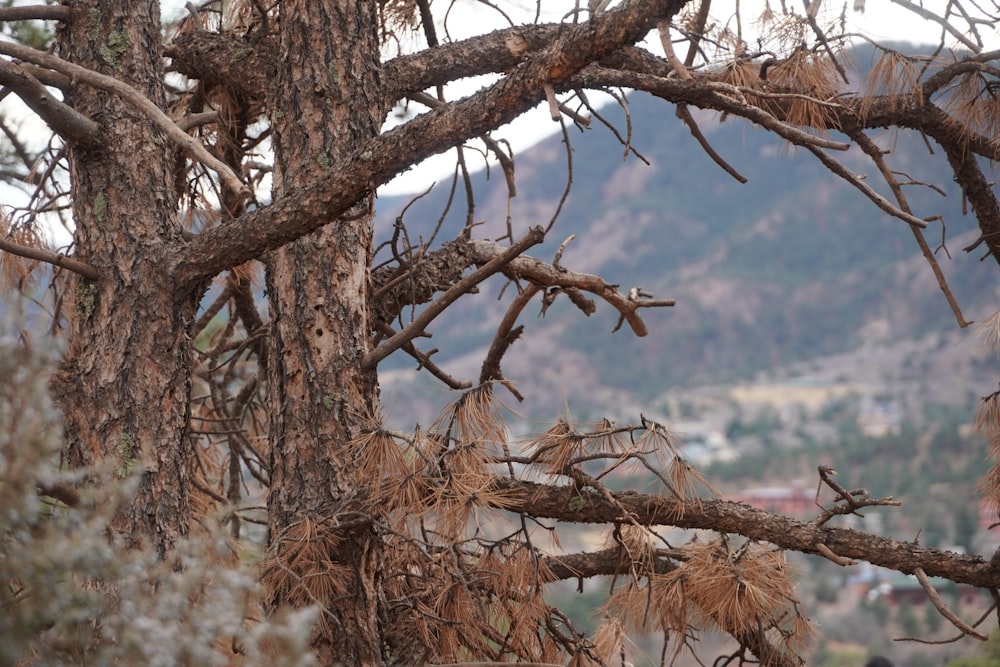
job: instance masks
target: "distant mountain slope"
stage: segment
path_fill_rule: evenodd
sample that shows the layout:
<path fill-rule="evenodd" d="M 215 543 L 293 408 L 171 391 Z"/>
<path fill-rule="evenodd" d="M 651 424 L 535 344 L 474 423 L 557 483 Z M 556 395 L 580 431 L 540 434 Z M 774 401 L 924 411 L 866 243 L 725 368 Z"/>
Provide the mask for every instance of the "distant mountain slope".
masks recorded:
<path fill-rule="evenodd" d="M 524 383 L 528 416 L 549 417 L 567 400 L 575 413 L 644 404 L 668 388 L 749 378 L 758 372 L 867 345 L 917 340 L 931 332 L 957 330 L 950 312 L 905 223 L 885 215 L 850 186 L 833 176 L 808 152 L 790 150 L 775 138 L 742 122 L 722 122 L 704 113 L 698 119 L 711 144 L 750 181 L 741 186 L 711 161 L 665 104 L 636 94 L 629 100 L 635 146 L 652 164 L 629 158 L 610 132 L 598 125 L 583 134 L 571 129 L 574 187 L 547 243 L 531 254 L 548 260 L 567 235 L 576 234 L 561 261 L 565 267 L 600 274 L 626 289 L 637 284 L 661 298 L 677 298 L 676 308 L 644 312 L 652 334 L 639 340 L 625 329 L 611 335 L 617 316 L 604 304 L 590 321 L 563 299 L 540 322 L 527 317 L 525 339 L 515 344 L 503 367 L 511 379 Z M 922 186 L 906 190 L 917 215 L 943 215 L 952 259 L 943 251 L 937 254 L 969 319 L 982 319 L 1000 305 L 997 266 L 960 251 L 976 237 L 974 220 L 961 215 L 961 196 L 954 186 L 942 154 L 930 155 L 920 137 L 887 135 L 878 138 L 892 153 L 888 159 L 910 179 L 947 186 L 946 198 Z M 496 283 L 462 302 L 433 328 L 433 345 L 455 356 L 437 361 L 462 377 L 477 378 L 479 361 L 510 296 L 495 300 L 501 285 Z M 560 136 L 544 141 L 516 158 L 518 194 L 511 204 L 515 234 L 534 224 L 546 224 L 555 210 L 568 172 Z M 476 236 L 495 237 L 503 234 L 506 206 L 502 175 L 495 172 L 489 185 L 477 175 Z M 390 408 L 399 416 L 423 409 L 430 378 L 415 380 L 407 373 L 387 373 L 384 385 Z M 442 185 L 405 213 L 411 236 L 429 236 L 445 203 L 447 185 Z M 850 168 L 869 174 L 869 183 L 878 188 L 879 174 L 857 153 L 834 155 Z M 380 200 L 380 224 L 385 229 L 402 209 L 402 201 Z M 466 211 L 457 204 L 443 225 L 452 234 L 465 223 Z M 933 246 L 941 241 L 941 223 L 932 223 L 927 237 Z M 620 110 L 608 108 L 607 115 L 620 129 L 626 126 Z M 410 368 L 413 364 L 397 356 L 386 368 Z"/>

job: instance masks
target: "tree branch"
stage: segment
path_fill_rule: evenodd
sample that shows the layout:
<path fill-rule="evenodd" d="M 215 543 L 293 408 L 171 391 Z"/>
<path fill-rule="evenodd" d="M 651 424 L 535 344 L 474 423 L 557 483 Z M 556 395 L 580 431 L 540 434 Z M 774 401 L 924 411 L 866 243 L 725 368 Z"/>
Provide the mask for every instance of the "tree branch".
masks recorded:
<path fill-rule="evenodd" d="M 249 195 L 249 190 L 228 166 L 208 152 L 204 145 L 183 131 L 150 100 L 134 88 L 122 81 L 93 71 L 44 52 L 6 41 L 0 41 L 0 53 L 8 55 L 40 65 L 70 76 L 73 81 L 85 83 L 94 87 L 116 95 L 130 104 L 144 115 L 159 128 L 192 159 L 201 162 L 216 172 L 224 183 L 234 191 Z"/>
<path fill-rule="evenodd" d="M 964 622 L 949 610 L 922 569 L 918 566 L 913 573 L 917 578 L 921 586 L 927 594 L 935 608 L 950 622 L 963 633 L 985 642 L 989 636 L 975 630 Z"/>
<path fill-rule="evenodd" d="M 597 275 L 567 271 L 530 257 L 519 257 L 509 263 L 502 272 L 512 279 L 523 278 L 543 287 L 561 287 L 574 288 L 595 294 L 614 307 L 629 324 L 636 336 L 642 337 L 648 334 L 648 329 L 638 313 L 640 307 L 667 307 L 675 305 L 673 300 L 644 301 L 639 299 L 637 295 L 624 295 L 618 291 L 618 286 L 607 282 Z M 472 244 L 478 260 L 484 262 L 497 255 L 501 247 L 492 241 L 475 240 Z"/>
<path fill-rule="evenodd" d="M 945 151 L 946 155 L 964 195 L 972 206 L 977 218 L 984 242 L 995 260 L 1000 264 L 1000 205 L 992 188 L 986 179 L 975 157 L 953 141 L 943 142 L 939 138 L 938 142 Z"/>
<path fill-rule="evenodd" d="M 918 218 L 894 205 L 869 186 L 856 174 L 815 146 L 805 146 L 805 148 L 814 154 L 826 168 L 857 189 L 879 208 L 891 216 L 898 218 L 917 228 L 926 228 L 928 222 Z"/>
<path fill-rule="evenodd" d="M 54 97 L 36 78 L 17 65 L 4 59 L 0 59 L 0 83 L 8 87 L 31 109 L 58 134 L 68 140 L 84 146 L 92 145 L 100 133 L 100 129 L 97 123 Z"/>
<path fill-rule="evenodd" d="M 0 21 L 45 20 L 58 20 L 65 21 L 71 19 L 71 12 L 70 7 L 63 5 L 27 5 L 29 6 L 11 7 L 0 8 Z"/>
<path fill-rule="evenodd" d="M 913 213 L 898 181 L 886 163 L 881 151 L 869 137 L 860 130 L 852 130 L 848 134 L 874 162 L 893 193 L 901 209 L 907 213 Z M 923 256 L 931 268 L 940 289 L 943 293 L 953 313 L 960 328 L 964 328 L 973 322 L 966 320 L 941 268 L 921 231 L 911 225 L 911 230 Z"/>
<path fill-rule="evenodd" d="M 46 249 L 27 247 L 11 242 L 0 236 L 0 250 L 26 258 L 44 262 L 72 271 L 90 280 L 95 281 L 100 277 L 96 268 L 82 261 Z"/>
<path fill-rule="evenodd" d="M 982 49 L 978 44 L 970 39 L 948 21 L 939 14 L 907 0 L 889 0 L 892 2 L 924 19 L 938 24 L 954 38 L 975 53 L 979 53 Z"/>
<path fill-rule="evenodd" d="M 373 368 L 382 360 L 397 349 L 421 334 L 431 321 L 453 302 L 485 279 L 499 271 L 529 248 L 544 241 L 544 231 L 537 226 L 531 229 L 527 235 L 500 253 L 495 255 L 479 269 L 456 283 L 420 313 L 410 324 L 366 355 L 361 363 L 362 368 Z"/>
<path fill-rule="evenodd" d="M 624 521 L 623 510 L 641 525 L 668 525 L 681 528 L 714 530 L 718 532 L 740 534 L 750 539 L 771 543 L 781 548 L 808 554 L 821 554 L 818 545 L 822 544 L 841 558 L 861 560 L 904 573 L 913 573 L 918 567 L 930 576 L 939 576 L 955 582 L 985 588 L 996 587 L 1000 582 L 1000 568 L 976 555 L 968 555 L 928 548 L 913 542 L 902 542 L 853 530 L 817 525 L 774 514 L 732 501 L 695 499 L 681 500 L 671 496 L 658 496 L 634 492 L 614 492 L 615 503 L 610 502 L 599 494 L 564 486 L 555 486 L 496 477 L 492 487 L 503 494 L 504 509 L 536 517 L 576 523 L 612 523 Z"/>

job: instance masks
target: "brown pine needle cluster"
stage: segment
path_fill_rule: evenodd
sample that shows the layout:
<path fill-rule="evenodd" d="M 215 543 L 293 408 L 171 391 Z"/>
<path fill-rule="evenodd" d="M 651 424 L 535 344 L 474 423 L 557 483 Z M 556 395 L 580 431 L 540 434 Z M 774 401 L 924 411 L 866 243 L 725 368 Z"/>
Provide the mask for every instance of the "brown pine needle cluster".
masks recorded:
<path fill-rule="evenodd" d="M 349 593 L 353 575 L 347 567 L 337 562 L 336 555 L 342 544 L 342 530 L 330 519 L 304 518 L 289 526 L 274 542 L 270 552 L 260 565 L 260 581 L 272 599 L 295 599 L 298 606 L 318 606 L 320 610 L 320 623 L 325 626 L 329 621 L 325 610 L 333 601 Z"/>
<path fill-rule="evenodd" d="M 656 631 L 666 633 L 682 644 L 695 627 L 715 627 L 742 640 L 759 635 L 792 655 L 809 643 L 815 632 L 813 625 L 798 613 L 793 581 L 782 551 L 749 542 L 734 550 L 724 538 L 707 542 L 691 542 L 683 548 L 683 556 L 661 572 L 649 574 L 645 580 L 632 580 L 612 595 L 602 608 L 603 612 L 638 631 Z"/>
<path fill-rule="evenodd" d="M 789 124 L 821 130 L 829 129 L 834 124 L 834 118 L 827 103 L 833 100 L 840 91 L 841 83 L 834 63 L 825 51 L 800 49 L 793 53 L 786 59 L 768 70 L 768 80 L 778 92 L 786 91 L 792 94 L 787 98 L 771 102 L 780 105 L 784 120 Z"/>
<path fill-rule="evenodd" d="M 863 117 L 867 117 L 874 103 L 879 100 L 891 110 L 899 108 L 901 97 L 910 93 L 915 93 L 919 96 L 922 90 L 919 84 L 921 64 L 893 49 L 883 49 L 876 52 L 880 54 L 874 63 L 859 93 L 860 97 L 859 114 Z"/>
<path fill-rule="evenodd" d="M 36 271 L 42 263 L 10 252 L 0 252 L 0 294 L 10 294 L 14 292 L 29 291 L 37 282 Z M 29 224 L 13 224 L 3 208 L 0 208 L 0 238 L 8 242 L 30 249 L 43 249 L 47 246 L 37 228 Z"/>
<path fill-rule="evenodd" d="M 963 125 L 976 133 L 989 137 L 1000 137 L 1000 79 L 996 75 L 996 70 L 990 72 L 976 71 L 963 73 L 957 77 L 949 88 L 942 93 L 947 97 L 941 105 Z"/>

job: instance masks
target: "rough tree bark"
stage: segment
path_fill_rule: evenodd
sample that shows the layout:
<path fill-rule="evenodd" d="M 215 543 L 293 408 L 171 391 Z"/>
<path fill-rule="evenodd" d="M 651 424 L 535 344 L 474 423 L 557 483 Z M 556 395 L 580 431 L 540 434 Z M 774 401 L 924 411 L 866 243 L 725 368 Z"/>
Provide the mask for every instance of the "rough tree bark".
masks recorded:
<path fill-rule="evenodd" d="M 380 664 L 382 640 L 379 619 L 381 544 L 370 521 L 359 510 L 360 481 L 352 478 L 350 442 L 372 424 L 379 400 L 375 369 L 362 370 L 360 362 L 368 351 L 371 326 L 368 272 L 372 254 L 373 218 L 369 199 L 363 200 L 349 214 L 274 252 L 266 260 L 271 322 L 271 482 L 269 522 L 271 556 L 298 576 L 316 577 L 316 564 L 294 556 L 310 538 L 301 527 L 318 523 L 331 568 L 342 568 L 350 583 L 332 600 L 322 587 L 305 584 L 313 600 L 296 598 L 298 588 L 274 591 L 273 605 L 322 602 L 327 610 L 314 641 L 323 664 Z M 277 202 L 305 183 L 318 182 L 360 143 L 377 135 L 383 116 L 377 71 L 379 56 L 376 4 L 357 0 L 285 1 L 280 5 L 278 71 L 272 93 L 270 110 L 275 154 L 274 197 Z"/>
<path fill-rule="evenodd" d="M 190 353 L 189 329 L 201 294 L 199 289 L 163 289 L 171 280 L 173 254 L 165 251 L 183 240 L 176 212 L 177 194 L 172 170 L 177 154 L 149 119 L 107 92 L 77 84 L 68 91 L 67 102 L 90 118 L 99 119 L 103 138 L 86 148 L 70 145 L 76 256 L 101 271 L 96 284 L 76 276 L 76 316 L 72 321 L 71 346 L 53 386 L 65 418 L 67 459 L 72 466 L 102 466 L 107 474 L 124 477 L 141 468 L 139 488 L 129 507 L 122 508 L 111 528 L 114 541 L 131 547 L 148 541 L 163 553 L 187 531 L 190 509 L 190 465 L 188 429 Z M 107 0 L 71 3 L 72 18 L 59 33 L 59 53 L 64 59 L 128 82 L 162 108 L 164 103 L 159 6 L 156 2 Z"/>

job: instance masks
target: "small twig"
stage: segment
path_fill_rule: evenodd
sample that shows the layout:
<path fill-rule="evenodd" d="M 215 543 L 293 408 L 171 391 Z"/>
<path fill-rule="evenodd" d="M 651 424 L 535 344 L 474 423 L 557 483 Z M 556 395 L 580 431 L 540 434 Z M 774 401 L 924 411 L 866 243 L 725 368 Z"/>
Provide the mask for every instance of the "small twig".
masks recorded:
<path fill-rule="evenodd" d="M 836 554 L 823 543 L 816 543 L 816 550 L 827 559 L 836 564 L 842 566 L 851 566 L 857 564 L 858 561 L 842 557 Z"/>
<path fill-rule="evenodd" d="M 942 600 L 921 567 L 916 567 L 913 572 L 924 590 L 937 610 L 958 629 L 967 635 L 974 637 L 982 641 L 987 641 L 988 635 L 979 632 L 965 623 L 949 610 Z"/>
<path fill-rule="evenodd" d="M 895 175 L 888 167 L 878 146 L 861 130 L 855 129 L 847 133 L 875 163 L 903 211 L 912 214 L 909 204 Z M 968 327 L 972 322 L 966 320 L 941 268 L 922 233 L 919 229 L 911 226 L 911 230 L 923 256 L 930 266 L 940 289 L 943 293 L 953 313 L 960 328 Z"/>
<path fill-rule="evenodd" d="M 886 213 L 916 227 L 926 228 L 928 223 L 902 210 L 887 200 L 865 183 L 860 177 L 849 170 L 839 162 L 828 155 L 822 150 L 815 146 L 805 145 L 806 149 L 813 153 L 826 167 L 859 190 L 870 200 Z"/>
<path fill-rule="evenodd" d="M 433 375 L 439 379 L 450 388 L 454 390 L 464 390 L 472 387 L 471 382 L 458 380 L 436 365 L 432 360 L 430 354 L 420 351 L 411 341 L 403 344 L 402 349 L 417 361 L 419 365 L 417 370 L 424 368 Z M 383 333 L 390 337 L 396 333 L 389 325 L 383 322 L 377 322 L 376 325 Z"/>
<path fill-rule="evenodd" d="M 911 641 L 916 643 L 932 645 L 939 645 L 958 642 L 967 636 L 963 631 L 957 635 L 950 638 L 939 640 L 928 640 L 918 637 L 911 637 L 896 639 L 896 641 Z M 975 628 L 982 624 L 998 607 L 997 597 L 995 593 L 995 589 L 989 589 L 994 598 L 994 602 L 971 626 Z"/>
<path fill-rule="evenodd" d="M 553 86 L 546 81 L 543 85 L 543 89 L 545 93 L 549 108 L 551 117 L 553 121 L 559 121 L 561 117 L 560 105 L 555 93 Z"/>
<path fill-rule="evenodd" d="M 894 500 L 890 497 L 878 499 L 870 498 L 868 492 L 864 489 L 847 490 L 831 478 L 837 474 L 834 469 L 826 465 L 819 465 L 818 470 L 820 479 L 817 486 L 815 504 L 823 510 L 819 516 L 811 522 L 816 526 L 821 526 L 835 516 L 850 514 L 862 516 L 856 511 L 866 507 L 879 506 L 901 506 L 900 502 Z M 826 509 L 819 501 L 820 492 L 824 484 L 835 492 L 838 499 L 832 507 Z"/>
<path fill-rule="evenodd" d="M 685 65 L 676 55 L 671 41 L 669 32 L 670 24 L 669 20 L 660 20 L 657 24 L 657 28 L 661 43 L 668 61 L 670 65 L 679 78 L 684 81 L 687 85 L 693 85 L 695 81 Z"/>
<path fill-rule="evenodd" d="M 575 238 L 575 234 L 571 234 L 565 239 L 556 251 L 552 264 L 557 270 L 564 270 L 560 265 L 561 259 L 564 252 L 569 243 Z"/>
<path fill-rule="evenodd" d="M 567 106 L 566 104 L 560 102 L 559 107 L 560 112 L 567 116 L 575 123 L 586 128 L 589 128 L 592 122 L 591 117 L 581 114 Z"/>
<path fill-rule="evenodd" d="M 701 147 L 712 160 L 731 176 L 739 182 L 745 184 L 749 180 L 741 174 L 721 157 L 708 142 L 695 121 L 687 105 L 683 103 L 678 103 L 676 110 L 676 116 L 686 124 L 689 130 Z"/>

